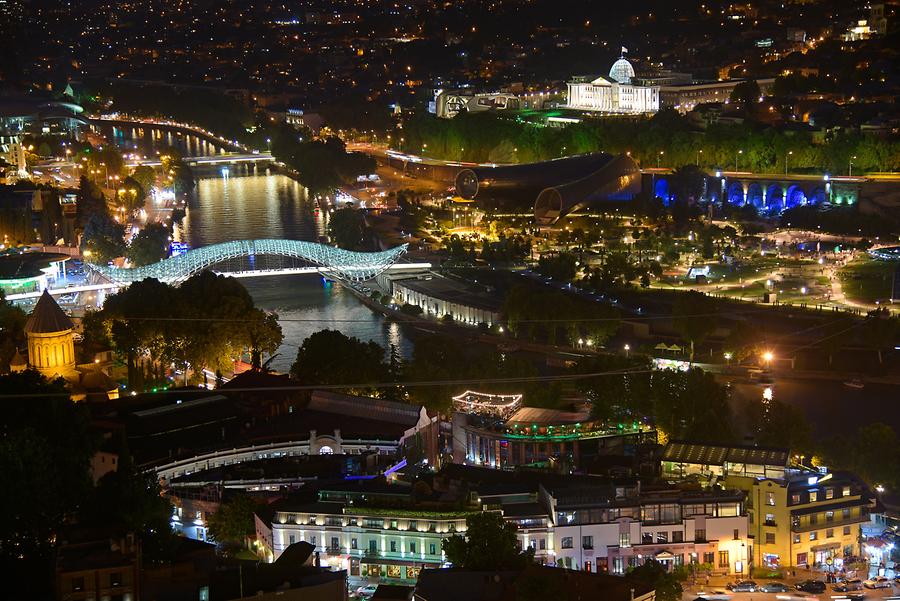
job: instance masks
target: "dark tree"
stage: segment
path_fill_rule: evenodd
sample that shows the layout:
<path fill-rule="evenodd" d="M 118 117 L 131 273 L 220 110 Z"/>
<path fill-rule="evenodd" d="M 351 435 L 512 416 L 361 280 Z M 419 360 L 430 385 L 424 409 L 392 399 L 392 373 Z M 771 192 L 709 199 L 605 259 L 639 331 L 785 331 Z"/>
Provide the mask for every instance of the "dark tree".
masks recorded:
<path fill-rule="evenodd" d="M 674 325 L 683 338 L 690 346 L 690 362 L 693 363 L 696 345 L 701 344 L 715 329 L 717 325 L 715 302 L 705 294 L 695 291 L 688 291 L 677 294 L 673 307 L 673 315 Z"/>
<path fill-rule="evenodd" d="M 359 385 L 363 388 L 373 384 L 384 383 L 390 381 L 389 366 L 384 362 L 385 350 L 374 342 L 364 342 L 354 337 L 349 337 L 336 330 L 322 330 L 309 336 L 299 348 L 296 359 L 290 371 L 292 377 L 299 380 L 301 384 Z"/>
<path fill-rule="evenodd" d="M 47 556 L 52 548 L 54 536 L 59 527 L 82 507 L 89 495 L 91 486 L 89 462 L 95 448 L 95 442 L 88 430 L 88 421 L 83 407 L 76 406 L 69 398 L 62 380 L 49 381 L 35 370 L 0 376 L 0 395 L 3 399 L 3 410 L 0 414 L 0 471 L 6 484 L 13 487 L 0 499 L 0 511 L 4 517 L 0 522 L 0 558 L 16 560 Z"/>
<path fill-rule="evenodd" d="M 644 588 L 655 590 L 657 601 L 678 601 L 682 598 L 683 590 L 675 574 L 669 572 L 658 562 L 654 560 L 648 560 L 642 565 L 630 571 L 626 576 L 626 580 L 640 585 Z"/>
<path fill-rule="evenodd" d="M 498 513 L 477 513 L 466 518 L 466 536 L 456 534 L 443 540 L 442 545 L 448 561 L 457 567 L 469 570 L 512 570 L 525 568 L 534 561 L 534 550 L 530 548 L 520 553 L 517 544 L 516 527 L 502 518 Z"/>
<path fill-rule="evenodd" d="M 165 258 L 168 254 L 170 239 L 170 230 L 163 223 L 152 223 L 143 228 L 132 240 L 127 250 L 127 257 L 134 266 L 141 266 L 155 263 Z"/>

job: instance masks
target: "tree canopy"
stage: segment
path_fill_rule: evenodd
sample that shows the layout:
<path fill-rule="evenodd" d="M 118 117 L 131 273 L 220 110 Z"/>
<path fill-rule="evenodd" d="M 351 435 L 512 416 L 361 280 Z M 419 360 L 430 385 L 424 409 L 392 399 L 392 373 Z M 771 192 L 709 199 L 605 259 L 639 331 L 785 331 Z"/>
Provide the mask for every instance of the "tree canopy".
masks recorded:
<path fill-rule="evenodd" d="M 515 525 L 505 520 L 498 514 L 485 512 L 471 515 L 466 519 L 466 536 L 457 534 L 443 540 L 442 549 L 446 553 L 447 559 L 453 566 L 469 570 L 511 570 L 524 568 L 534 561 L 534 550 L 529 548 L 524 551 L 518 549 Z"/>
<path fill-rule="evenodd" d="M 99 316 L 107 329 L 116 351 L 129 365 L 129 381 L 133 387 L 140 385 L 142 374 L 136 370 L 137 358 L 145 354 L 151 357 L 159 369 L 173 363 L 186 369 L 189 365 L 198 379 L 203 368 L 225 371 L 232 367 L 232 361 L 242 355 L 245 350 L 257 353 L 275 353 L 283 338 L 276 318 L 255 307 L 251 296 L 239 281 L 207 271 L 194 276 L 177 288 L 152 279 L 137 282 L 108 298 Z"/>

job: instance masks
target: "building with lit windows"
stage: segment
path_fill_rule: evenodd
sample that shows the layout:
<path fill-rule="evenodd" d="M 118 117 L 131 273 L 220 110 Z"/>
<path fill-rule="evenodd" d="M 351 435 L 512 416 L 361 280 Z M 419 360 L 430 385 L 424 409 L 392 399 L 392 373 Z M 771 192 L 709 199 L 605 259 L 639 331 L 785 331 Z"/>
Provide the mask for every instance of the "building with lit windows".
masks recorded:
<path fill-rule="evenodd" d="M 626 448 L 631 449 L 646 443 L 656 443 L 656 430 L 639 423 L 619 424 L 611 426 L 590 420 L 589 411 L 565 411 L 528 407 L 522 407 L 505 420 L 497 415 L 455 412 L 452 419 L 452 448 L 453 462 L 499 469 L 511 469 L 517 466 L 546 466 L 551 463 L 562 462 L 577 469 L 605 455 L 626 455 Z"/>
<path fill-rule="evenodd" d="M 413 508 L 409 503 L 411 487 L 371 482 L 356 488 L 348 487 L 343 490 L 320 490 L 318 501 L 310 503 L 294 503 L 287 501 L 277 504 L 272 524 L 272 554 L 276 560 L 289 545 L 302 541 L 312 544 L 321 555 L 321 563 L 337 570 L 347 570 L 350 576 L 378 578 L 388 582 L 415 583 L 421 569 L 441 567 L 446 561 L 441 542 L 446 538 L 466 531 L 466 516 L 482 510 L 476 502 L 467 510 L 447 506 L 446 510 L 432 504 L 427 507 Z"/>
<path fill-rule="evenodd" d="M 629 61 L 622 57 L 613 64 L 607 77 L 601 76 L 577 76 L 567 83 L 567 108 L 605 113 L 638 114 L 656 113 L 660 108 L 659 93 L 660 88 L 656 85 L 642 85 L 631 80 L 635 78 L 635 70 Z"/>
<path fill-rule="evenodd" d="M 753 550 L 748 559 L 754 566 L 772 568 L 826 564 L 840 567 L 845 557 L 861 555 L 860 541 L 862 524 L 870 519 L 871 496 L 864 484 L 852 474 L 791 466 L 789 449 L 703 444 L 672 440 L 663 452 L 662 473 L 671 478 L 688 477 L 699 478 L 709 485 L 718 482 L 745 492 L 749 531 L 754 540 Z"/>
<path fill-rule="evenodd" d="M 605 487 L 581 488 L 566 487 L 541 491 L 554 522 L 553 533 L 556 544 L 557 566 L 580 570 L 621 574 L 650 560 L 656 560 L 669 570 L 687 564 L 710 564 L 714 573 L 733 575 L 750 574 L 748 562 L 752 549 L 752 541 L 748 535 L 748 516 L 744 505 L 745 493 L 739 490 L 684 491 L 674 488 L 647 490 L 612 485 Z"/>

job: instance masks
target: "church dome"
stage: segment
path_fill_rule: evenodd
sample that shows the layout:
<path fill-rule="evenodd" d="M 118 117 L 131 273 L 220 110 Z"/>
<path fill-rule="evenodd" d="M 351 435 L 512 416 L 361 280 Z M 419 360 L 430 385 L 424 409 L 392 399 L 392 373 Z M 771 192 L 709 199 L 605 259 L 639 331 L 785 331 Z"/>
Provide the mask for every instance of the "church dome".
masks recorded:
<path fill-rule="evenodd" d="M 624 58 L 619 58 L 612 66 L 609 72 L 609 78 L 616 82 L 624 84 L 629 84 L 635 75 L 634 69 L 630 62 Z"/>
<path fill-rule="evenodd" d="M 67 331 L 72 330 L 74 326 L 71 320 L 63 311 L 52 297 L 47 290 L 44 290 L 26 324 L 24 329 L 27 334 L 47 334 Z"/>

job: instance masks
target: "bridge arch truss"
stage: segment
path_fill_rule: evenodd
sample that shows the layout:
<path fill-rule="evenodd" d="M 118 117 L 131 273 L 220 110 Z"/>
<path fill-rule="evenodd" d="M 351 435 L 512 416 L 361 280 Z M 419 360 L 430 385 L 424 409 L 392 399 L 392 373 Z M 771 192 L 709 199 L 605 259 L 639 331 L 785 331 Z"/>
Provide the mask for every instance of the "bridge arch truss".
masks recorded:
<path fill-rule="evenodd" d="M 259 239 L 226 242 L 197 248 L 150 265 L 131 268 L 122 268 L 90 264 L 91 268 L 114 282 L 128 284 L 151 277 L 167 283 L 178 283 L 217 264 L 234 258 L 270 255 L 302 259 L 320 267 L 323 272 L 336 278 L 351 281 L 364 281 L 377 276 L 397 261 L 407 248 L 406 244 L 382 252 L 358 252 L 306 241 L 273 239 Z"/>

